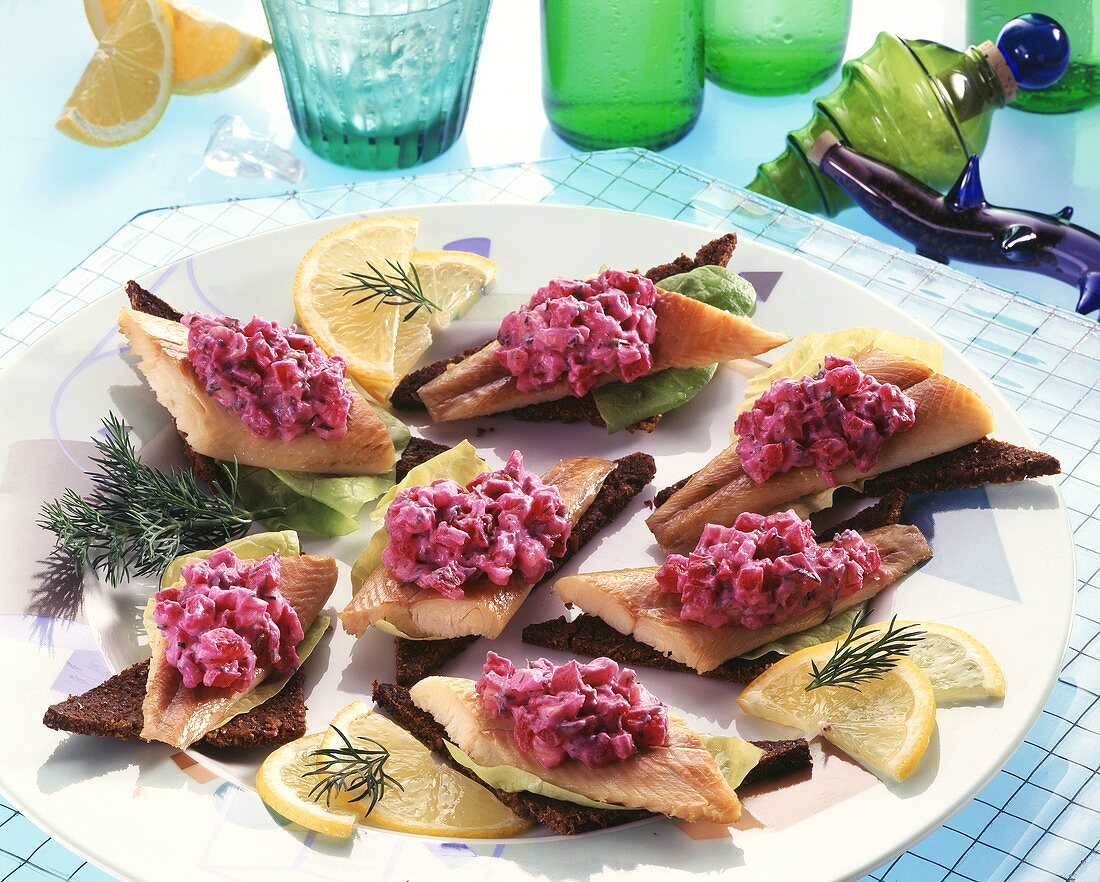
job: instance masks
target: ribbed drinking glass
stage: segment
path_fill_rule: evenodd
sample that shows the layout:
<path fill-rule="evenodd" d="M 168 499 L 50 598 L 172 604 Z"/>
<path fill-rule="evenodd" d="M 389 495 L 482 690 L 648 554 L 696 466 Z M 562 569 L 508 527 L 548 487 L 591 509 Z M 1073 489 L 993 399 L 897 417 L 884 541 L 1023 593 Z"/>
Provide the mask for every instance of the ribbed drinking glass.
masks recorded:
<path fill-rule="evenodd" d="M 454 144 L 463 127 L 491 0 L 263 0 L 290 112 L 298 135 L 316 154 L 335 163 L 365 169 L 407 168 L 434 158 Z"/>

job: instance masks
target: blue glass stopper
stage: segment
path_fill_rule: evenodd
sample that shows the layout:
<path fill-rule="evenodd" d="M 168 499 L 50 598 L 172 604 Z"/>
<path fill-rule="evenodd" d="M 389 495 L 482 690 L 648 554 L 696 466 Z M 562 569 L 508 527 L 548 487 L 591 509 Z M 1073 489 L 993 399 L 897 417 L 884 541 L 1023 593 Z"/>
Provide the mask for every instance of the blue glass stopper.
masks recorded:
<path fill-rule="evenodd" d="M 1051 17 L 1037 13 L 1025 13 L 1011 20 L 1001 30 L 997 39 L 997 46 L 1005 58 L 1019 86 L 1028 90 L 1043 89 L 1055 83 L 1066 71 L 1070 58 L 1070 38 L 1059 23 Z"/>

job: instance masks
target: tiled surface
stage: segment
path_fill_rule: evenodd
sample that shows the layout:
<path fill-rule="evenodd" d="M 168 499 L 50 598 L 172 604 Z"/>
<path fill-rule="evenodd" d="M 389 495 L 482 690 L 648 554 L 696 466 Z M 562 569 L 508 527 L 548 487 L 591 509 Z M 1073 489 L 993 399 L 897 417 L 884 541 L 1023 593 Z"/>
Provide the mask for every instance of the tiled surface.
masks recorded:
<path fill-rule="evenodd" d="M 591 205 L 637 211 L 718 228 L 730 228 L 825 265 L 883 295 L 951 341 L 1002 390 L 1045 449 L 1059 457 L 1065 469 L 1061 482 L 1075 533 L 1079 577 L 1077 615 L 1063 671 L 1049 703 L 1019 751 L 991 783 L 947 823 L 907 853 L 875 870 L 867 879 L 891 882 L 1100 880 L 1100 699 L 1100 328 L 1077 316 L 1005 293 L 954 270 L 893 249 L 815 217 L 786 208 L 643 151 L 627 150 L 414 178 L 398 178 L 274 197 L 151 211 L 136 217 L 22 314 L 0 330 L 0 369 L 58 322 L 137 275 L 206 248 L 269 229 L 333 214 L 428 202 L 496 201 Z M 110 878 L 63 849 L 7 805 L 0 802 L 0 880 L 72 879 L 89 882 Z"/>

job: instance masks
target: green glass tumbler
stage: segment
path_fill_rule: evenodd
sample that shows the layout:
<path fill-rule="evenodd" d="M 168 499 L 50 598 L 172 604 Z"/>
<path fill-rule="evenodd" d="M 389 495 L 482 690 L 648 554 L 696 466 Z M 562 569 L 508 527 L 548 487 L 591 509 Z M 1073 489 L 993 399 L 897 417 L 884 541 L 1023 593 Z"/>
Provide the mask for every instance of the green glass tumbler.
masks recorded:
<path fill-rule="evenodd" d="M 735 92 L 757 95 L 781 95 L 805 92 L 824 81 L 838 69 L 846 47 L 853 0 L 706 0 L 706 66 L 708 78 L 717 85 Z"/>
<path fill-rule="evenodd" d="M 658 149 L 676 142 L 694 127 L 702 105 L 704 77 L 703 0 L 542 0 L 543 102 L 552 129 L 567 142 L 585 149 L 607 149 L 630 145 Z"/>
<path fill-rule="evenodd" d="M 1069 39 L 1071 54 L 1069 68 L 1057 83 L 1044 89 L 1032 91 L 1021 90 L 1010 107 L 1036 113 L 1062 113 L 1084 109 L 1100 103 L 1100 0 L 969 0 L 967 22 L 969 40 L 974 43 L 996 39 L 998 32 L 1007 22 L 1023 12 L 1041 13 L 1055 19 L 1064 29 Z"/>
<path fill-rule="evenodd" d="M 485 25 L 491 0 L 263 0 L 291 117 L 301 139 L 316 155 L 341 165 L 374 170 L 405 168 L 430 160 L 450 148 L 461 132 L 466 116 Z"/>

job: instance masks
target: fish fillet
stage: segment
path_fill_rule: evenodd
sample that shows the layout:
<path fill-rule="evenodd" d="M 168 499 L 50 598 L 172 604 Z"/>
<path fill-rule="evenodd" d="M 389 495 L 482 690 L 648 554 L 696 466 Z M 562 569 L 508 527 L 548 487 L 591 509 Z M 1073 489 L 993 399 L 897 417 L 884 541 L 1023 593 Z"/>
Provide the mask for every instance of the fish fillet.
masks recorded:
<path fill-rule="evenodd" d="M 451 600 L 430 589 L 422 589 L 412 583 L 401 582 L 383 565 L 371 572 L 361 586 L 352 585 L 356 595 L 339 616 L 346 631 L 359 637 L 375 622 L 383 619 L 411 637 L 439 639 L 473 635 L 495 638 L 505 628 L 535 585 L 516 576 L 505 586 L 496 586 L 484 577 L 464 587 L 465 597 Z M 615 468 L 615 463 L 595 457 L 574 457 L 560 462 L 543 474 L 543 481 L 556 486 L 563 500 L 566 517 L 575 525 L 598 493 L 605 479 Z"/>
<path fill-rule="evenodd" d="M 750 319 L 738 316 L 677 293 L 659 290 L 655 308 L 657 316 L 655 341 L 652 346 L 653 372 L 675 367 L 682 368 L 699 367 L 760 354 L 789 341 L 789 336 L 772 333 L 756 326 Z M 564 380 L 538 392 L 519 392 L 515 378 L 496 359 L 499 343 L 493 342 L 448 368 L 444 373 L 420 388 L 419 396 L 434 421 L 440 422 L 498 413 L 533 404 L 561 399 L 573 395 Z M 615 382 L 615 375 L 608 375 L 602 382 Z"/>
<path fill-rule="evenodd" d="M 812 468 L 792 469 L 757 485 L 745 472 L 732 443 L 673 495 L 647 519 L 647 524 L 665 552 L 692 550 L 707 523 L 729 526 L 740 513 L 748 511 L 767 514 L 783 508 L 799 498 L 820 492 L 829 486 L 820 472 Z M 835 472 L 835 483 L 842 485 L 893 470 L 972 443 L 990 434 L 994 429 L 993 413 L 975 392 L 944 375 L 933 374 L 905 390 L 917 405 L 914 427 L 886 441 L 874 468 L 863 473 L 849 463 Z"/>
<path fill-rule="evenodd" d="M 481 766 L 507 765 L 521 768 L 550 783 L 601 802 L 642 809 L 690 821 L 704 820 L 726 824 L 737 823 L 741 813 L 740 802 L 697 733 L 676 715 L 669 713 L 669 746 L 645 748 L 631 758 L 593 770 L 570 758 L 555 768 L 545 768 L 516 745 L 511 721 L 483 709 L 473 680 L 434 676 L 419 681 L 410 691 L 414 703 L 444 726 L 451 741 Z"/>
<path fill-rule="evenodd" d="M 552 589 L 565 602 L 579 607 L 587 614 L 595 615 L 617 630 L 702 673 L 777 639 L 815 626 L 831 616 L 869 600 L 921 562 L 931 557 L 931 550 L 917 527 L 899 524 L 868 531 L 863 537 L 878 547 L 883 565 L 877 573 L 866 577 L 860 591 L 842 599 L 832 606 L 810 610 L 778 624 L 756 629 L 730 625 L 719 628 L 681 619 L 679 595 L 661 589 L 655 578 L 658 567 L 651 567 L 584 574 L 563 578 Z"/>
<path fill-rule="evenodd" d="M 288 441 L 261 439 L 252 434 L 238 416 L 211 397 L 201 385 L 187 357 L 187 329 L 183 324 L 123 307 L 118 318 L 119 327 L 140 359 L 139 368 L 161 403 L 171 414 L 179 431 L 195 452 L 223 461 L 236 461 L 240 464 L 291 471 L 344 475 L 382 474 L 392 468 L 396 457 L 392 439 L 386 427 L 363 397 L 349 384 L 352 400 L 347 433 L 343 438 L 325 440 L 311 432 Z"/>
<path fill-rule="evenodd" d="M 151 659 L 146 695 L 143 704 L 144 725 L 140 737 L 150 741 L 160 741 L 184 750 L 233 716 L 235 706 L 248 694 L 225 688 L 204 687 L 188 688 L 183 685 L 180 672 L 166 660 L 163 635 L 156 627 L 149 632 Z M 337 567 L 333 557 L 283 556 L 279 589 L 298 615 L 304 632 L 308 630 L 330 597 L 337 580 Z M 272 671 L 267 668 L 257 666 L 252 686 L 258 686 Z"/>

